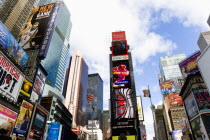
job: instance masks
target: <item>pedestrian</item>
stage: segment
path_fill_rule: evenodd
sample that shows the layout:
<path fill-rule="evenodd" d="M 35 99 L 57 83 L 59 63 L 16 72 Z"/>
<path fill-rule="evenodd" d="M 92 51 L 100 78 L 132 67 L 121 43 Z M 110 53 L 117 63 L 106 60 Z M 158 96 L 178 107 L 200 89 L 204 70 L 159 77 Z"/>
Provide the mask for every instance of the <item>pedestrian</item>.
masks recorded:
<path fill-rule="evenodd" d="M 8 137 L 8 133 L 9 131 L 11 126 L 9 122 L 5 122 L 1 124 L 0 127 L 0 140 L 12 140 L 12 139 L 9 135 Z"/>

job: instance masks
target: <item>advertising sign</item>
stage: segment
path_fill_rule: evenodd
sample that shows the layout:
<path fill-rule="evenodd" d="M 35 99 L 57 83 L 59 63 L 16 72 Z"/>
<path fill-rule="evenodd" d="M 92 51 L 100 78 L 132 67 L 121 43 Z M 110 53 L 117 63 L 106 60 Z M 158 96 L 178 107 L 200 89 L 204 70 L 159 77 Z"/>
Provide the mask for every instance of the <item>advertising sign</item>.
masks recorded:
<path fill-rule="evenodd" d="M 191 128 L 193 132 L 194 138 L 197 140 L 209 140 L 208 136 L 207 136 L 205 128 L 202 121 L 200 117 L 198 117 L 192 121 L 191 122 Z"/>
<path fill-rule="evenodd" d="M 32 115 L 33 109 L 33 105 L 28 102 L 24 100 L 23 100 L 20 110 L 20 112 L 16 121 L 15 126 L 13 130 L 13 133 L 20 134 L 25 136 L 28 129 L 29 123 Z"/>
<path fill-rule="evenodd" d="M 182 140 L 182 130 L 172 130 L 172 139 L 175 140 Z"/>
<path fill-rule="evenodd" d="M 129 66 L 129 62 L 125 60 L 123 61 L 114 61 L 113 64 L 113 69 L 112 67 L 113 73 L 113 87 L 129 87 L 127 88 L 131 87 L 130 72 Z"/>
<path fill-rule="evenodd" d="M 122 139 L 122 140 L 136 140 L 136 136 L 135 135 L 130 135 L 130 136 L 121 136 L 121 137 L 120 136 L 112 136 L 112 140 L 121 140 Z M 121 138 L 121 137 L 123 137 Z"/>
<path fill-rule="evenodd" d="M 112 119 L 128 118 L 135 118 L 134 108 L 134 104 L 133 102 L 134 96 L 132 92 L 132 89 L 126 88 L 121 88 L 119 89 L 114 89 L 113 102 L 114 100 L 113 107 L 114 110 L 113 114 L 114 112 L 114 118 Z"/>
<path fill-rule="evenodd" d="M 100 128 L 100 124 L 99 120 L 88 120 L 88 128 L 90 129 L 94 128 L 92 129 L 99 129 Z"/>
<path fill-rule="evenodd" d="M 180 63 L 179 62 L 179 66 L 183 76 L 186 77 L 187 77 L 188 74 L 191 74 L 196 72 L 200 69 L 198 69 L 196 59 L 197 61 L 198 56 L 200 56 L 201 52 L 199 51 L 195 53 Z"/>
<path fill-rule="evenodd" d="M 115 56 L 128 55 L 128 51 L 127 42 L 126 40 L 124 41 L 120 41 L 112 42 L 112 56 Z"/>
<path fill-rule="evenodd" d="M 112 41 L 115 41 L 126 40 L 126 38 L 125 31 L 119 31 L 117 32 L 112 32 Z"/>
<path fill-rule="evenodd" d="M 184 102 L 186 109 L 188 115 L 190 119 L 191 119 L 197 115 L 199 114 L 198 108 L 197 107 L 196 102 L 193 96 L 193 94 L 190 94 L 185 100 Z"/>
<path fill-rule="evenodd" d="M 175 93 L 173 94 L 169 94 L 168 97 L 169 102 L 170 106 L 175 106 L 183 104 L 182 97 L 178 95 L 181 93 Z"/>
<path fill-rule="evenodd" d="M 50 123 L 48 127 L 48 134 L 46 140 L 58 140 L 59 139 L 59 135 L 61 126 L 60 123 Z"/>
<path fill-rule="evenodd" d="M 32 140 L 43 140 L 44 130 L 45 132 L 45 127 L 48 115 L 48 112 L 44 110 L 39 106 L 37 105 L 35 109 L 35 113 L 33 119 L 33 120 L 30 131 L 29 132 L 29 138 Z"/>
<path fill-rule="evenodd" d="M 175 86 L 173 81 L 169 80 L 168 81 L 162 82 L 160 86 L 161 86 L 161 93 L 163 94 L 175 92 L 176 90 Z"/>
<path fill-rule="evenodd" d="M 4 49 L 12 58 L 13 59 L 22 67 L 25 68 L 28 58 L 28 56 L 23 49 L 21 45 L 17 42 L 13 36 L 0 20 L 0 47 Z"/>
<path fill-rule="evenodd" d="M 15 125 L 15 121 L 16 119 L 18 114 L 15 112 L 14 112 L 6 107 L 0 104 L 0 127 L 4 127 L 2 126 L 8 124 L 9 122 L 11 126 L 11 130 L 9 130 L 9 133 L 11 133 L 14 123 Z"/>
<path fill-rule="evenodd" d="M 42 64 L 40 64 L 37 69 L 34 81 L 32 92 L 30 100 L 33 102 L 37 101 L 36 100 L 40 101 L 40 100 L 42 96 L 43 91 L 46 79 L 47 74 L 43 67 L 40 65 Z"/>
<path fill-rule="evenodd" d="M 129 59 L 128 55 L 121 55 L 119 56 L 112 56 L 112 61 L 124 60 L 128 60 Z"/>
<path fill-rule="evenodd" d="M 19 93 L 23 80 L 23 76 L 17 68 L 1 53 L 0 54 L 0 94 L 2 94 L 6 96 L 8 98 L 16 102 L 18 97 Z"/>
<path fill-rule="evenodd" d="M 194 94 L 195 99 L 197 103 L 198 108 L 201 114 L 202 113 L 210 112 L 210 96 L 207 90 L 208 89 L 193 89 L 192 91 Z"/>
<path fill-rule="evenodd" d="M 139 120 L 143 121 L 144 119 L 142 105 L 142 101 L 140 96 L 138 96 L 137 98 L 136 96 L 137 104 L 138 116 Z"/>
<path fill-rule="evenodd" d="M 32 88 L 32 83 L 30 82 L 25 78 L 24 78 L 22 86 L 20 92 L 22 95 L 29 97 L 31 96 Z"/>
<path fill-rule="evenodd" d="M 61 4 L 57 3 L 51 3 L 53 4 L 43 5 L 45 6 L 36 7 L 33 9 L 31 14 L 27 22 L 27 25 L 25 29 L 21 32 L 19 42 L 22 45 L 23 49 L 39 49 L 39 57 L 44 58 L 46 57 L 52 35 L 54 31 L 56 25 L 55 24 Z"/>
<path fill-rule="evenodd" d="M 210 114 L 209 113 L 207 114 L 203 114 L 201 115 L 203 122 L 204 125 L 206 129 L 206 131 L 209 137 L 210 137 Z"/>

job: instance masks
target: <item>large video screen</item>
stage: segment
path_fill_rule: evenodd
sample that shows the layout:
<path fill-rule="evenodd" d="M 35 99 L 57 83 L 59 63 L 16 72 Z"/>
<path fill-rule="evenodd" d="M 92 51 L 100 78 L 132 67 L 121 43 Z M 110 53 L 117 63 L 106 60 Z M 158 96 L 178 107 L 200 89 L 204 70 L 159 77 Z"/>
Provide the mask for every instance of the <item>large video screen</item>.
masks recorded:
<path fill-rule="evenodd" d="M 127 42 L 125 41 L 118 41 L 116 42 L 112 42 L 112 49 L 113 47 L 112 52 L 113 50 L 112 54 L 113 56 L 122 55 L 127 55 L 128 54 L 127 49 Z"/>
<path fill-rule="evenodd" d="M 113 61 L 113 87 L 129 87 L 127 88 L 131 87 L 131 83 L 130 74 L 129 64 L 128 60 L 123 60 L 125 61 Z"/>

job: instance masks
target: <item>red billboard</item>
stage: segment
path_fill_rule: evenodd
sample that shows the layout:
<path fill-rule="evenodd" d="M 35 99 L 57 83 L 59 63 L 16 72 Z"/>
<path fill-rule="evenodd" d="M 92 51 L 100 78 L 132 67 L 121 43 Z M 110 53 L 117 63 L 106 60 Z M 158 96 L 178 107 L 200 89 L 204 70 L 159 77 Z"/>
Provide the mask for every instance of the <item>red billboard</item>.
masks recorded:
<path fill-rule="evenodd" d="M 170 106 L 175 106 L 183 104 L 182 97 L 178 95 L 181 93 L 176 93 L 172 94 L 174 93 L 170 94 L 169 93 L 168 98 Z"/>
<path fill-rule="evenodd" d="M 169 80 L 164 82 L 163 82 L 160 84 L 161 88 L 161 93 L 163 94 L 175 92 L 176 90 L 175 86 L 173 81 Z"/>
<path fill-rule="evenodd" d="M 126 38 L 125 31 L 119 31 L 117 32 L 112 32 L 112 41 L 115 41 L 126 40 Z"/>

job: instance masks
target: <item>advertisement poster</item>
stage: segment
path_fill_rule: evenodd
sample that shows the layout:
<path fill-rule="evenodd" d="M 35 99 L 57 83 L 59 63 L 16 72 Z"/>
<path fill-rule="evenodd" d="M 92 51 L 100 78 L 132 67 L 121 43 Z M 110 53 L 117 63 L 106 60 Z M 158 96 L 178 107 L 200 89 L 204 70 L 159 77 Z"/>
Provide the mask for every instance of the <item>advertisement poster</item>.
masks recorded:
<path fill-rule="evenodd" d="M 100 124 L 99 120 L 88 120 L 88 128 L 90 129 L 94 128 L 92 129 L 99 129 L 100 125 Z"/>
<path fill-rule="evenodd" d="M 7 59 L 6 58 L 1 52 L 0 54 L 0 94 L 2 94 L 6 96 L 7 98 L 12 100 L 16 102 L 18 97 L 19 93 L 23 80 L 24 77 L 23 76 L 17 68 Z"/>
<path fill-rule="evenodd" d="M 182 97 L 178 95 L 181 93 L 175 93 L 173 94 L 169 94 L 168 97 L 169 102 L 170 106 L 175 106 L 183 104 Z"/>
<path fill-rule="evenodd" d="M 0 47 L 4 49 L 12 58 L 13 59 L 23 68 L 27 67 L 26 66 L 27 60 L 28 60 L 28 56 L 23 49 L 21 45 L 17 42 L 13 36 L 0 20 Z"/>
<path fill-rule="evenodd" d="M 140 96 L 138 96 L 137 98 L 136 96 L 137 104 L 138 116 L 139 120 L 143 121 L 144 119 L 142 105 L 142 101 Z"/>
<path fill-rule="evenodd" d="M 192 91 L 194 94 L 195 99 L 197 103 L 198 108 L 201 114 L 202 113 L 210 112 L 210 96 L 207 90 L 208 89 L 193 89 Z"/>
<path fill-rule="evenodd" d="M 209 139 L 206 133 L 205 128 L 202 121 L 200 117 L 198 117 L 192 121 L 191 122 L 191 126 L 194 136 L 195 140 L 209 140 Z"/>
<path fill-rule="evenodd" d="M 114 103 L 113 108 L 114 118 L 112 119 L 128 118 L 135 118 L 134 105 L 133 101 L 134 97 L 133 92 L 132 94 L 132 89 L 126 88 L 121 88 L 119 89 L 114 89 L 114 94 L 115 94 L 113 98 L 113 105 Z"/>
<path fill-rule="evenodd" d="M 210 114 L 209 113 L 207 114 L 203 114 L 201 115 L 203 122 L 204 125 L 206 129 L 206 131 L 209 137 L 210 137 Z"/>
<path fill-rule="evenodd" d="M 32 92 L 30 100 L 33 102 L 37 101 L 35 100 L 39 101 L 41 100 L 44 87 L 46 79 L 47 74 L 43 67 L 42 68 L 41 63 L 38 68 L 37 69 L 37 70 L 34 81 Z"/>
<path fill-rule="evenodd" d="M 172 130 L 172 139 L 175 140 L 182 140 L 182 130 Z"/>
<path fill-rule="evenodd" d="M 124 55 L 128 55 L 127 41 L 119 41 L 115 42 L 112 42 L 112 56 Z"/>
<path fill-rule="evenodd" d="M 16 121 L 15 126 L 13 130 L 13 133 L 20 134 L 25 136 L 28 129 L 30 120 L 32 115 L 33 109 L 34 106 L 28 102 L 24 100 L 23 100 L 20 110 L 20 112 Z"/>
<path fill-rule="evenodd" d="M 198 57 L 199 55 L 200 57 L 201 52 L 199 51 L 195 53 L 180 63 L 179 62 L 179 66 L 183 76 L 186 77 L 187 77 L 188 74 L 192 74 L 198 71 L 197 63 L 196 61 Z"/>
<path fill-rule="evenodd" d="M 48 115 L 48 112 L 47 112 L 40 107 L 41 106 L 36 106 L 35 114 L 34 115 L 33 120 L 30 131 L 29 136 L 30 140 L 43 140 L 44 130 L 45 132 L 45 127 Z"/>
<path fill-rule="evenodd" d="M 18 114 L 15 112 L 0 104 L 0 127 L 4 127 L 3 126 L 8 124 L 8 122 L 11 126 L 11 129 L 9 131 L 10 134 L 12 130 L 15 123 L 15 121 L 17 117 Z"/>
<path fill-rule="evenodd" d="M 39 49 L 39 57 L 44 58 L 46 57 L 48 49 L 52 35 L 54 31 L 56 24 L 55 26 L 56 18 L 57 18 L 60 7 L 63 4 L 55 3 L 51 3 L 53 4 L 43 5 L 45 6 L 36 7 L 33 9 L 31 14 L 27 22 L 27 25 L 23 31 L 21 32 L 19 40 L 19 44 L 24 48 L 22 49 Z"/>
<path fill-rule="evenodd" d="M 129 66 L 129 62 L 127 61 L 114 61 L 113 64 L 113 87 L 127 87 L 127 88 L 131 87 L 130 72 Z"/>
<path fill-rule="evenodd" d="M 33 86 L 31 82 L 30 82 L 25 78 L 24 78 L 22 86 L 20 92 L 22 95 L 29 97 L 31 96 L 32 89 L 32 85 Z"/>
<path fill-rule="evenodd" d="M 196 102 L 193 96 L 193 94 L 189 94 L 191 95 L 187 97 L 184 102 L 185 103 L 185 107 L 188 115 L 190 119 L 191 119 L 197 115 L 199 114 L 198 108 L 197 107 Z"/>
<path fill-rule="evenodd" d="M 112 32 L 112 41 L 115 41 L 126 40 L 126 38 L 125 31 L 119 31 L 117 32 Z"/>
<path fill-rule="evenodd" d="M 50 123 L 48 127 L 48 132 L 46 140 L 59 140 L 59 135 L 61 126 L 60 123 Z"/>
<path fill-rule="evenodd" d="M 162 94 L 171 93 L 175 92 L 176 90 L 175 86 L 173 81 L 169 80 L 168 81 L 162 82 L 160 86 L 161 86 L 161 92 Z"/>

